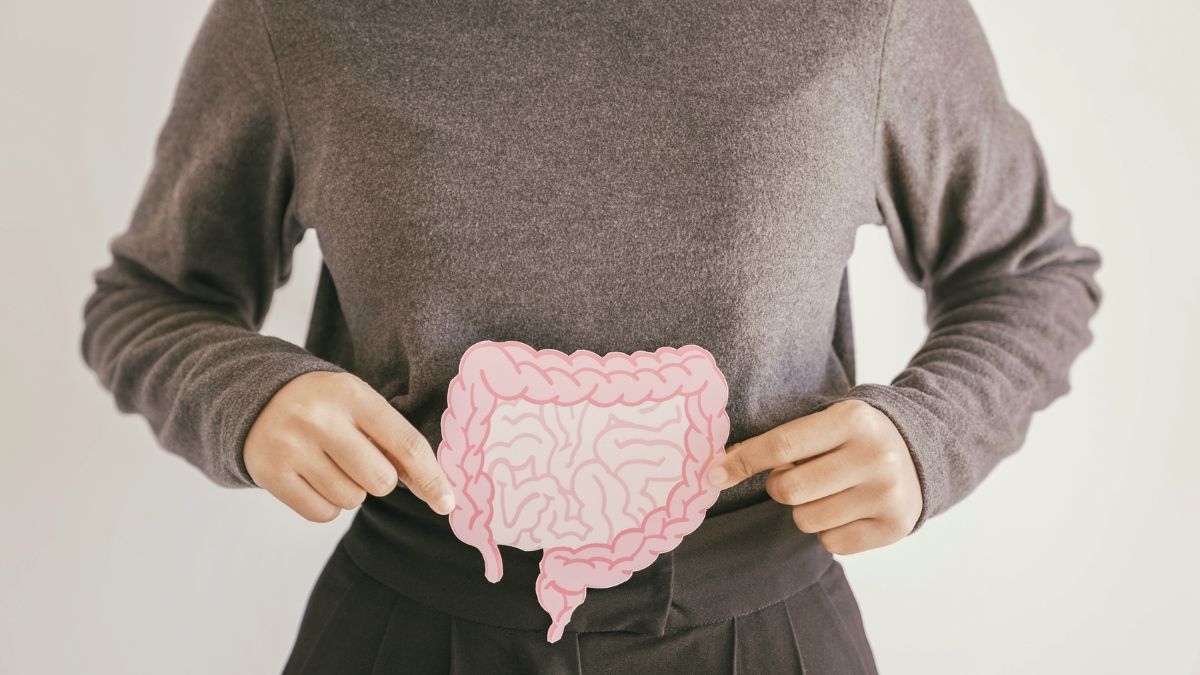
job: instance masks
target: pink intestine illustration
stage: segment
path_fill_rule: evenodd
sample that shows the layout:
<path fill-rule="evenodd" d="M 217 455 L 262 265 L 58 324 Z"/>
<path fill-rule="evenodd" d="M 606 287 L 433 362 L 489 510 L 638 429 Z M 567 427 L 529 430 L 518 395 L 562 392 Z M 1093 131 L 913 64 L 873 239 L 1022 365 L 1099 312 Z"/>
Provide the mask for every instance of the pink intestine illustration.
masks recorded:
<path fill-rule="evenodd" d="M 589 351 L 536 350 L 525 343 L 481 341 L 466 349 L 450 385 L 437 456 L 455 491 L 456 507 L 449 520 L 456 537 L 481 551 L 486 579 L 496 583 L 503 574 L 499 545 L 544 551 L 535 588 L 538 602 L 551 618 L 547 641 L 559 640 L 575 609 L 584 602 L 588 588 L 608 588 L 624 582 L 696 529 L 720 492 L 704 478 L 708 466 L 723 454 L 729 431 L 727 383 L 710 352 L 695 345 L 601 356 Z"/>

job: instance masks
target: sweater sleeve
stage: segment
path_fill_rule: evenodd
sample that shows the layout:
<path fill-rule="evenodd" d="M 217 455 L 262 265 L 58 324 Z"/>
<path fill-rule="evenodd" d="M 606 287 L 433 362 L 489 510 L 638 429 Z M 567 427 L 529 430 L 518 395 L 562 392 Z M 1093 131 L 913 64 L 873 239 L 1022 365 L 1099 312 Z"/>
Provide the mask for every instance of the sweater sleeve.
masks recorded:
<path fill-rule="evenodd" d="M 1092 339 L 1088 324 L 1102 297 L 1094 277 L 1101 261 L 1096 251 L 1073 240 L 1070 214 L 1052 195 L 1042 154 L 1027 119 L 1009 103 L 982 27 L 967 0 L 895 0 L 884 42 L 876 127 L 876 203 L 906 275 L 923 289 L 927 302 L 928 338 L 890 385 L 863 384 L 853 388 L 846 397 L 863 399 L 889 416 L 909 445 L 923 490 L 924 508 L 915 528 L 960 500 L 1024 440 L 1032 415 L 1069 390 L 1068 367 Z"/>
<path fill-rule="evenodd" d="M 289 208 L 295 170 L 287 117 L 273 54 L 260 12 L 252 0 L 215 0 L 188 54 L 167 119 L 157 139 L 152 167 L 127 229 L 110 242 L 111 263 L 94 274 L 95 288 L 83 306 L 82 356 L 123 412 L 140 414 L 147 420 L 160 444 L 200 468 L 212 481 L 228 487 L 254 486 L 242 458 L 242 444 L 257 414 L 280 387 L 303 372 L 342 369 L 290 342 L 258 333 L 275 289 L 290 277 L 292 251 L 304 233 Z"/>

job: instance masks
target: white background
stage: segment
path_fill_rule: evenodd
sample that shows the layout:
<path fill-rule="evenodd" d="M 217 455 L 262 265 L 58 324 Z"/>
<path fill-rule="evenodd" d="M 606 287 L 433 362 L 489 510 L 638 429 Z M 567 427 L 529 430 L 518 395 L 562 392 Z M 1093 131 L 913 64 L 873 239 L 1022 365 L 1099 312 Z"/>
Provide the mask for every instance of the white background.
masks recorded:
<path fill-rule="evenodd" d="M 1073 392 L 1036 418 L 1024 449 L 1003 463 L 974 495 L 901 544 L 845 559 L 883 673 L 1200 673 L 1200 499 L 1200 444 L 1196 436 L 1200 274 L 1200 122 L 1200 5 L 1193 0 L 1146 2 L 987 0 L 976 5 L 998 58 L 1009 97 L 1031 120 L 1050 164 L 1054 192 L 1075 216 L 1075 235 L 1103 253 L 1104 306 L 1092 325 L 1098 339 L 1072 370 Z M 291 645 L 311 583 L 351 516 L 326 525 L 307 524 L 260 490 L 224 490 L 156 445 L 143 419 L 120 415 L 78 356 L 82 303 L 91 288 L 90 273 L 107 261 L 106 242 L 126 225 L 183 59 L 207 4 L 203 0 L 78 2 L 0 0 L 0 341 L 0 445 L 0 671 L 7 673 L 262 673 L 278 671 Z M 864 227 L 851 270 L 862 381 L 888 382 L 924 336 L 922 298 L 904 279 L 880 227 Z M 302 342 L 318 267 L 318 250 L 310 237 L 298 251 L 295 279 L 277 298 L 266 332 Z"/>

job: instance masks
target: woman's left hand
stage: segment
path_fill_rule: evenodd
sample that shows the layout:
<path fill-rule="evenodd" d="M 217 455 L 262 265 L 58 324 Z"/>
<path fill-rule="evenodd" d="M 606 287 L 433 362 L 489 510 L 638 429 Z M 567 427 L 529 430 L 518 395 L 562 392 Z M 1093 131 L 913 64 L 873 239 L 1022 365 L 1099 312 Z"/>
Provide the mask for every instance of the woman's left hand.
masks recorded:
<path fill-rule="evenodd" d="M 766 480 L 767 493 L 776 501 L 792 507 L 793 519 L 800 531 L 816 534 L 824 547 L 834 554 L 850 554 L 894 543 L 912 532 L 924 505 L 916 470 L 905 441 L 887 416 L 862 400 L 841 401 L 822 411 L 794 420 L 732 446 L 708 474 L 709 480 L 723 490 L 759 472 L 772 469 Z"/>

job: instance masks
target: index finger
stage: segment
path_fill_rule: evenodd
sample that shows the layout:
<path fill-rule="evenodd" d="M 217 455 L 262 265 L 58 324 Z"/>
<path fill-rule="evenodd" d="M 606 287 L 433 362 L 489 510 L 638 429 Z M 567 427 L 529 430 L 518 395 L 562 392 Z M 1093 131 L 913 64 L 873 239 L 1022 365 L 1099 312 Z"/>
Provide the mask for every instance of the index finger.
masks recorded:
<path fill-rule="evenodd" d="M 829 408 L 782 424 L 764 433 L 742 441 L 727 449 L 726 454 L 708 473 L 709 482 L 723 490 L 737 484 L 757 473 L 820 455 L 839 446 L 849 438 L 850 428 L 841 418 Z"/>
<path fill-rule="evenodd" d="M 413 425 L 381 396 L 376 395 L 356 413 L 355 420 L 362 431 L 372 438 L 379 447 L 397 462 L 405 475 L 410 489 L 436 512 L 443 515 L 450 513 L 455 507 L 453 492 L 429 442 Z"/>

